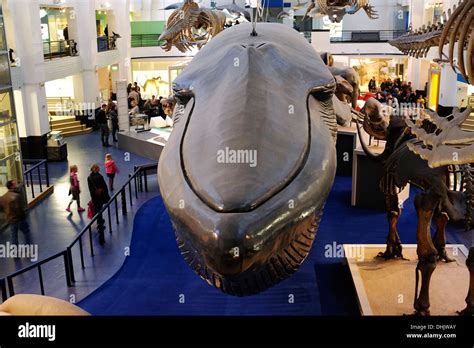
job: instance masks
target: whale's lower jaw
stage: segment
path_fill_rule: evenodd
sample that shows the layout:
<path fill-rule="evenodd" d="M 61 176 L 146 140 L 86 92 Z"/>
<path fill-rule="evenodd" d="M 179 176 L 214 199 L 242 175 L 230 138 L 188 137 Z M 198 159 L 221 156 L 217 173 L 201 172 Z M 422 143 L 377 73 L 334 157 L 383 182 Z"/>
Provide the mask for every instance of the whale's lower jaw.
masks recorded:
<path fill-rule="evenodd" d="M 257 268 L 252 268 L 237 275 L 229 276 L 223 276 L 210 269 L 202 259 L 197 251 L 193 248 L 182 238 L 176 233 L 177 242 L 181 253 L 185 260 L 197 274 L 211 285 L 221 290 L 227 294 L 237 296 L 243 296 L 252 295 L 263 291 L 271 287 L 295 273 L 303 262 L 310 251 L 320 223 L 322 214 L 322 209 L 317 211 L 295 225 L 287 228 L 280 232 L 282 236 L 291 229 L 291 232 L 294 237 L 286 246 L 267 258 L 266 261 Z"/>

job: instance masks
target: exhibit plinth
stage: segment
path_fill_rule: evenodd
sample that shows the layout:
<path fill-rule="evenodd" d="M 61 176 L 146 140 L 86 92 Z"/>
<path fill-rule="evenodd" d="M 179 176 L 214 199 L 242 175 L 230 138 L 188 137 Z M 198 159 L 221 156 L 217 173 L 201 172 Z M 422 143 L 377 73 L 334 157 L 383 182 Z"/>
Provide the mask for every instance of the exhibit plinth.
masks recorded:
<path fill-rule="evenodd" d="M 352 189 L 351 204 L 353 206 L 372 209 L 385 210 L 386 207 L 384 194 L 380 190 L 379 183 L 385 172 L 384 173 L 383 163 L 374 161 L 367 156 L 361 147 L 354 149 L 353 160 Z M 398 194 L 399 202 L 401 205 L 409 198 L 410 186 L 408 183 L 403 190 Z M 383 152 L 385 145 L 385 141 L 380 141 L 381 144 L 369 146 L 369 148 L 374 154 L 379 154 Z"/>
<path fill-rule="evenodd" d="M 171 132 L 171 128 L 158 129 L 152 128 L 147 132 L 138 132 L 133 130 L 127 131 L 122 131 L 118 133 L 117 132 L 119 149 L 136 154 L 154 161 L 158 161 L 158 160 Z"/>
<path fill-rule="evenodd" d="M 349 126 L 342 126 L 338 125 L 337 140 L 336 146 L 337 156 L 337 170 L 336 175 L 348 176 L 352 176 L 353 156 L 354 150 L 359 146 L 358 142 L 358 138 L 357 129 L 355 125 Z"/>
<path fill-rule="evenodd" d="M 357 294 L 361 315 L 399 315 L 410 314 L 414 312 L 413 306 L 415 286 L 415 271 L 418 260 L 416 252 L 416 245 L 403 245 L 403 255 L 409 260 L 386 260 L 376 257 L 378 253 L 385 250 L 385 244 L 355 245 L 345 244 L 344 249 L 346 257 Z M 468 252 L 464 245 L 447 245 L 446 247 L 449 257 L 454 258 L 455 262 L 447 263 L 438 261 L 437 266 L 432 275 L 430 287 L 430 307 L 431 315 L 457 315 L 457 311 L 464 309 L 466 305 L 465 300 L 469 284 L 469 272 L 465 263 Z"/>

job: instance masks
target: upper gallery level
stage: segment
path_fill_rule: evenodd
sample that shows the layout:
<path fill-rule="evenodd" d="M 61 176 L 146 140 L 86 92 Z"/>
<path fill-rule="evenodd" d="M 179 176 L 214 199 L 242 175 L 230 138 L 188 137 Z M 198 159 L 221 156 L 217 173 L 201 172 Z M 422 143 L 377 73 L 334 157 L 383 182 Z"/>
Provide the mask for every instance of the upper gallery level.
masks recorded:
<path fill-rule="evenodd" d="M 13 71 L 14 84 L 28 79 L 51 80 L 118 63 L 124 59 L 154 57 L 172 57 L 193 56 L 195 51 L 184 54 L 173 48 L 169 53 L 161 49 L 159 38 L 171 13 L 181 5 L 175 0 L 2 0 L 10 64 L 21 71 Z M 347 14 L 335 20 L 326 15 L 305 15 L 312 0 L 266 0 L 263 14 L 265 21 L 280 22 L 295 28 L 311 41 L 317 50 L 350 55 L 372 54 L 391 55 L 401 53 L 386 42 L 405 33 L 410 26 L 417 27 L 434 21 L 441 16 L 443 11 L 452 6 L 456 0 L 369 0 L 376 14 L 372 19 L 362 8 L 353 14 Z M 228 10 L 229 6 L 238 6 L 246 12 L 246 0 L 203 0 L 198 2 L 200 7 L 224 8 L 228 23 L 248 20 L 244 14 L 239 16 Z"/>
<path fill-rule="evenodd" d="M 94 69 L 118 63 L 121 58 L 121 50 L 127 52 L 129 45 L 128 0 L 10 0 L 2 0 L 7 42 L 10 62 L 13 70 L 14 79 L 13 84 L 20 84 L 26 81 L 46 81 L 80 73 L 86 70 Z"/>

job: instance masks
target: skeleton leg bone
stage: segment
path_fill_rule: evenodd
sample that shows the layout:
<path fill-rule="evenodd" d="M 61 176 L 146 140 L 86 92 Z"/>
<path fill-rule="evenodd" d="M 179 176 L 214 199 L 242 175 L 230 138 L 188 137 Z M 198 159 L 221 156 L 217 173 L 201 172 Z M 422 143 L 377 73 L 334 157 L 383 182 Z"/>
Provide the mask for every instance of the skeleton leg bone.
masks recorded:
<path fill-rule="evenodd" d="M 438 196 L 430 193 L 422 193 L 415 196 L 415 206 L 418 218 L 417 235 L 417 254 L 419 259 L 416 270 L 416 282 L 414 306 L 415 310 L 415 315 L 430 315 L 429 287 L 431 276 L 436 267 L 437 259 L 437 251 L 431 239 L 430 228 L 434 210 L 439 201 Z M 421 288 L 418 295 L 418 286 L 419 274 L 421 274 Z"/>
<path fill-rule="evenodd" d="M 402 246 L 400 238 L 398 234 L 397 227 L 398 220 L 401 216 L 402 210 L 399 206 L 398 199 L 398 195 L 386 195 L 387 216 L 389 227 L 389 233 L 387 237 L 387 246 L 385 252 L 380 252 L 377 256 L 382 258 L 387 259 L 399 258 L 404 259 L 402 252 Z"/>
<path fill-rule="evenodd" d="M 445 246 L 446 246 L 446 239 L 445 230 L 447 223 L 449 220 L 448 214 L 446 212 L 437 213 L 434 217 L 435 223 L 437 227 L 436 233 L 434 237 L 434 245 L 437 251 L 439 260 L 443 260 L 446 262 L 452 262 L 456 260 L 448 257 Z"/>
<path fill-rule="evenodd" d="M 468 292 L 466 299 L 466 303 L 467 305 L 465 309 L 458 313 L 461 315 L 469 315 L 473 316 L 474 314 L 474 247 L 470 247 L 469 253 L 468 257 L 466 261 L 466 265 L 468 268 L 470 275 L 469 289 Z"/>

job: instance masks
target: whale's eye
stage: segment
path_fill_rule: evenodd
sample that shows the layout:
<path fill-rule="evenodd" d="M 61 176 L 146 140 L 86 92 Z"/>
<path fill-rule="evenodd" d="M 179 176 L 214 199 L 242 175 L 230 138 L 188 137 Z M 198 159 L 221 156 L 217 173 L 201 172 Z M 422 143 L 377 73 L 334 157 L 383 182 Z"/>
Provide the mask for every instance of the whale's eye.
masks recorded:
<path fill-rule="evenodd" d="M 188 87 L 184 88 L 175 88 L 175 86 L 173 86 L 174 96 L 178 101 L 181 104 L 185 105 L 190 99 L 194 97 L 194 93 L 192 89 Z"/>
<path fill-rule="evenodd" d="M 332 98 L 336 88 L 336 84 L 334 80 L 333 82 L 330 83 L 325 85 L 315 87 L 311 89 L 310 94 L 314 96 L 317 100 L 322 101 L 326 101 Z"/>

